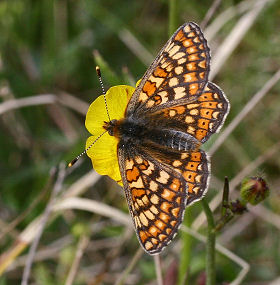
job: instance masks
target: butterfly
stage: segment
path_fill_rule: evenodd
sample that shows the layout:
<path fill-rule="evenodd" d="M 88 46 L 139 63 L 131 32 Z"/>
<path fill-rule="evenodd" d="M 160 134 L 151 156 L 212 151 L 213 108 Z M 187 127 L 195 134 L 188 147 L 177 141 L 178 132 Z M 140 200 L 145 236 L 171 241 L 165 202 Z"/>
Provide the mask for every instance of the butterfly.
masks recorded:
<path fill-rule="evenodd" d="M 120 173 L 123 186 L 130 213 L 139 242 L 145 251 L 151 255 L 160 253 L 171 241 L 176 234 L 182 222 L 186 206 L 202 199 L 207 191 L 210 174 L 210 162 L 206 152 L 200 149 L 201 145 L 207 141 L 212 134 L 218 132 L 222 126 L 229 110 L 229 103 L 223 91 L 216 85 L 208 80 L 210 65 L 210 51 L 202 32 L 197 24 L 190 22 L 180 26 L 159 53 L 144 75 L 141 81 L 133 93 L 126 107 L 124 117 L 120 119 L 114 119 L 104 122 L 103 127 L 107 133 L 117 139 L 117 154 Z"/>

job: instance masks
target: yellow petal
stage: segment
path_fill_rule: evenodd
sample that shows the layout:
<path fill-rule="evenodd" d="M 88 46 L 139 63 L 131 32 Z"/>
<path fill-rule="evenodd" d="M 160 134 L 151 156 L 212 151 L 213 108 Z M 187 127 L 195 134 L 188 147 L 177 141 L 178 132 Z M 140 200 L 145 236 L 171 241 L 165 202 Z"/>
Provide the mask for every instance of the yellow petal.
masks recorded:
<path fill-rule="evenodd" d="M 137 88 L 140 83 L 142 79 L 143 78 L 140 79 L 136 82 L 136 86 Z"/>
<path fill-rule="evenodd" d="M 124 85 L 115 86 L 110 88 L 106 93 L 106 97 L 108 108 L 109 115 L 111 120 L 114 119 L 118 120 L 124 118 L 125 110 L 129 100 L 134 92 L 135 88 L 130 86 Z M 103 126 L 105 121 L 109 121 L 106 109 L 104 97 L 105 96 L 101 95 L 91 104 L 88 110 L 86 117 L 85 125 L 88 131 L 92 134 L 97 135 L 101 134 L 104 130 Z"/>
<path fill-rule="evenodd" d="M 117 150 L 118 139 L 106 133 L 101 136 L 87 152 L 87 154 L 91 159 L 93 167 L 98 174 L 107 175 L 122 185 L 118 161 Z M 103 95 L 100 95 L 90 106 L 86 118 L 85 124 L 88 131 L 94 135 L 88 138 L 86 144 L 87 149 L 94 141 L 101 134 L 106 130 L 103 127 L 105 121 L 109 120 L 107 114 Z M 129 86 L 121 85 L 112 87 L 107 91 L 106 96 L 109 114 L 111 120 L 115 119 L 118 120 L 124 118 L 126 107 L 135 89 L 135 88 Z"/>

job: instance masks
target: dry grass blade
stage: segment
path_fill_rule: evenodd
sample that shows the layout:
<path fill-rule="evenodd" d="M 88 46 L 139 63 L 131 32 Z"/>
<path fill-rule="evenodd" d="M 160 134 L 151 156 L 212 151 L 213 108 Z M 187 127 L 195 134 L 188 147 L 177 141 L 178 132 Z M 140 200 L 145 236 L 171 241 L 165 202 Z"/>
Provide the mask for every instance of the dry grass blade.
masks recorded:
<path fill-rule="evenodd" d="M 80 239 L 78 245 L 74 260 L 72 264 L 71 268 L 69 272 L 66 280 L 65 285 L 69 285 L 73 284 L 76 274 L 77 273 L 81 258 L 82 258 L 84 251 L 86 248 L 89 242 L 89 238 L 87 235 L 83 235 Z"/>
<path fill-rule="evenodd" d="M 258 205 L 257 207 L 249 207 L 250 212 L 251 212 L 255 215 L 262 219 L 266 222 L 273 225 L 280 230 L 280 216 L 267 209 L 263 206 L 262 205 Z"/>
<path fill-rule="evenodd" d="M 280 277 L 277 278 L 267 285 L 279 285 L 280 283 Z"/>
<path fill-rule="evenodd" d="M 40 223 L 43 216 L 40 216 L 35 219 L 19 234 L 18 239 L 10 248 L 10 249 L 3 253 L 0 257 L 0 275 L 6 270 L 8 266 L 12 264 L 17 256 L 33 241 L 36 236 L 38 232 L 38 228 L 40 227 Z M 86 174 L 74 183 L 64 192 L 63 197 L 58 201 L 63 201 L 63 198 L 67 198 L 84 193 L 88 188 L 96 183 L 101 176 L 91 170 L 90 172 Z"/>
<path fill-rule="evenodd" d="M 216 250 L 233 261 L 241 267 L 242 269 L 238 275 L 230 284 L 231 285 L 240 285 L 243 280 L 248 272 L 249 272 L 250 266 L 247 262 L 220 244 L 216 242 Z M 192 230 L 184 225 L 181 227 L 181 231 L 182 230 L 198 240 L 204 243 L 206 243 L 206 237 L 203 236 L 196 231 Z"/>
<path fill-rule="evenodd" d="M 51 169 L 49 178 L 44 188 L 36 198 L 32 201 L 31 205 L 19 216 L 11 222 L 9 224 L 7 227 L 3 227 L 3 229 L 0 234 L 0 240 L 8 233 L 9 233 L 26 217 L 34 208 L 43 198 L 46 194 L 49 189 L 49 188 L 52 183 L 53 178 L 54 174 L 54 169 Z"/>
<path fill-rule="evenodd" d="M 85 115 L 89 106 L 89 104 L 83 101 L 72 95 L 63 92 L 58 96 L 57 96 L 53 94 L 43 94 L 17 99 L 12 99 L 0 104 L 0 115 L 1 115 L 12 110 L 31 106 L 51 104 L 55 104 L 58 102 L 65 106 L 74 110 L 83 115 Z"/>
<path fill-rule="evenodd" d="M 38 105 L 53 104 L 57 102 L 57 98 L 55 95 L 51 94 L 43 94 L 41 95 L 37 95 L 24 98 L 18 99 L 9 100 L 5 102 L 0 104 L 0 115 L 15 109 L 18 109 L 24 107 Z"/>
<path fill-rule="evenodd" d="M 124 271 L 118 279 L 114 284 L 116 285 L 120 285 L 124 284 L 125 280 L 128 275 L 133 269 L 137 263 L 144 253 L 143 249 L 139 247 L 137 251 L 134 255 L 131 261 L 128 265 Z"/>
<path fill-rule="evenodd" d="M 213 16 L 216 11 L 221 3 L 222 0 L 214 0 L 211 6 L 208 10 L 203 20 L 200 25 L 202 29 L 203 31 L 204 29 L 207 25 L 210 20 Z"/>
<path fill-rule="evenodd" d="M 255 4 L 250 11 L 241 17 L 231 32 L 219 47 L 215 53 L 212 59 L 210 78 L 211 81 L 220 70 L 222 66 L 238 45 L 247 32 L 253 24 L 257 18 L 259 14 L 268 2 L 272 0 L 258 0 Z"/>
<path fill-rule="evenodd" d="M 83 193 L 90 187 L 94 185 L 101 177 L 100 175 L 95 172 L 91 170 L 71 185 L 63 194 L 63 198 L 68 198 L 81 195 Z M 71 167 L 70 169 L 67 170 L 71 170 Z M 73 169 L 75 167 L 74 165 Z"/>
<path fill-rule="evenodd" d="M 163 280 L 162 271 L 160 258 L 160 254 L 154 255 L 154 260 L 156 272 L 157 280 L 157 285 L 163 285 Z"/>
<path fill-rule="evenodd" d="M 103 216 L 108 217 L 122 224 L 129 225 L 127 226 L 132 226 L 131 221 L 128 215 L 112 207 L 102 203 L 99 201 L 95 201 L 91 199 L 81 198 L 75 197 L 72 197 L 64 199 L 56 204 L 53 208 L 54 211 L 59 211 L 67 209 L 78 209 L 92 212 Z"/>
<path fill-rule="evenodd" d="M 124 29 L 119 32 L 119 36 L 120 38 L 131 51 L 147 66 L 149 66 L 153 60 L 155 58 L 154 57 L 138 40 L 129 30 L 125 29 Z"/>
<path fill-rule="evenodd" d="M 208 25 L 204 31 L 205 37 L 210 41 L 215 38 L 215 37 L 220 29 L 227 23 L 232 19 L 239 14 L 245 13 L 248 10 L 254 5 L 255 1 L 256 0 L 245 0 L 235 6 L 231 6 L 227 9 L 222 12 L 216 17 L 215 18 L 212 23 Z"/>
<path fill-rule="evenodd" d="M 33 261 L 37 247 L 45 226 L 48 220 L 49 216 L 51 212 L 52 205 L 56 197 L 62 188 L 62 186 L 65 176 L 66 172 L 65 170 L 65 166 L 62 162 L 59 167 L 58 177 L 53 189 L 50 199 L 43 214 L 42 215 L 39 223 L 39 227 L 37 229 L 37 233 L 33 242 L 30 249 L 24 270 L 21 284 L 23 285 L 27 285 Z"/>

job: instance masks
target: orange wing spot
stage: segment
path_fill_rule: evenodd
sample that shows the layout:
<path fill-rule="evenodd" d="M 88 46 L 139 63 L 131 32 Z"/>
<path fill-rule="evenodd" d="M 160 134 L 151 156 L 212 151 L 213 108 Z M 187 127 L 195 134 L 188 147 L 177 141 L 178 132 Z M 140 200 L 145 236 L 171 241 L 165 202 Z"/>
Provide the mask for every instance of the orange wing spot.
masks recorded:
<path fill-rule="evenodd" d="M 194 184 L 190 183 L 188 183 L 188 193 L 193 193 Z"/>
<path fill-rule="evenodd" d="M 143 163 L 140 164 L 139 167 L 141 170 L 147 170 L 149 165 L 148 161 L 144 160 Z"/>
<path fill-rule="evenodd" d="M 186 181 L 194 183 L 195 181 L 195 175 L 197 175 L 193 172 L 189 171 L 185 171 L 183 174 L 183 178 L 184 177 Z"/>
<path fill-rule="evenodd" d="M 184 74 L 184 82 L 191 82 L 198 81 L 197 77 L 195 72 L 190 72 L 192 73 L 188 73 Z"/>
<path fill-rule="evenodd" d="M 170 223 L 172 227 L 175 227 L 177 223 L 177 221 L 171 221 Z"/>
<path fill-rule="evenodd" d="M 191 61 L 199 60 L 199 58 L 197 54 L 192 54 L 188 56 L 188 60 Z"/>
<path fill-rule="evenodd" d="M 184 38 L 185 38 L 184 34 L 182 30 L 180 30 L 175 37 L 174 40 L 179 41 L 180 41 Z"/>
<path fill-rule="evenodd" d="M 173 111 L 174 109 L 177 113 L 178 114 L 183 114 L 185 111 L 185 107 L 183 106 L 180 106 L 172 108 Z"/>
<path fill-rule="evenodd" d="M 151 241 L 154 245 L 158 245 L 159 241 L 155 238 L 151 238 Z"/>
<path fill-rule="evenodd" d="M 190 54 L 197 53 L 198 51 L 197 47 L 195 46 L 191 46 L 187 48 L 186 51 L 189 55 Z"/>
<path fill-rule="evenodd" d="M 192 70 L 196 70 L 197 69 L 196 64 L 195 62 L 190 62 L 192 63 L 188 63 L 186 66 L 188 71 L 189 70 L 192 71 Z"/>
<path fill-rule="evenodd" d="M 204 101 L 213 101 L 214 99 L 212 95 L 212 93 L 208 92 L 209 93 L 204 93 L 200 96 L 198 100 L 203 102 Z"/>
<path fill-rule="evenodd" d="M 170 219 L 170 216 L 164 213 L 160 213 L 159 217 L 164 223 L 168 223 Z"/>
<path fill-rule="evenodd" d="M 169 212 L 169 209 L 173 206 L 171 204 L 167 202 L 163 202 L 160 206 L 161 210 L 167 213 Z"/>
<path fill-rule="evenodd" d="M 205 119 L 199 119 L 198 122 L 198 127 L 206 130 L 209 130 L 209 120 Z"/>
<path fill-rule="evenodd" d="M 200 62 L 199 61 L 198 66 L 200 66 L 202 68 L 206 68 L 206 61 L 204 60 Z"/>
<path fill-rule="evenodd" d="M 146 165 L 142 164 L 138 167 L 142 170 L 147 170 L 148 167 Z"/>
<path fill-rule="evenodd" d="M 131 192 L 132 192 L 132 196 L 133 198 L 140 197 L 141 197 L 141 196 L 146 194 L 145 190 L 141 189 L 133 188 Z"/>
<path fill-rule="evenodd" d="M 156 227 L 160 229 L 162 232 L 166 226 L 161 220 L 156 220 L 155 223 Z"/>
<path fill-rule="evenodd" d="M 172 208 L 172 212 L 171 210 L 173 216 L 176 218 L 179 216 L 180 208 L 178 207 L 173 209 Z"/>
<path fill-rule="evenodd" d="M 179 206 L 181 203 L 181 197 L 177 197 L 179 198 L 176 198 L 176 202 Z"/>
<path fill-rule="evenodd" d="M 205 48 L 203 44 L 200 44 L 199 47 L 200 50 L 205 50 Z"/>
<path fill-rule="evenodd" d="M 207 108 L 213 108 L 211 109 L 215 108 L 216 110 L 218 102 L 203 102 L 199 105 L 202 107 Z"/>
<path fill-rule="evenodd" d="M 162 97 L 158 95 L 156 95 L 155 97 L 154 95 L 155 104 L 157 105 L 161 103 L 162 101 Z"/>
<path fill-rule="evenodd" d="M 200 72 L 199 75 L 200 78 L 203 79 L 205 78 L 205 72 Z"/>
<path fill-rule="evenodd" d="M 199 88 L 198 83 L 192 83 L 194 84 L 190 84 L 189 89 L 189 91 L 191 95 L 195 95 L 197 93 L 198 89 Z"/>
<path fill-rule="evenodd" d="M 164 241 L 167 237 L 166 235 L 162 234 L 161 233 L 158 237 L 160 241 Z"/>
<path fill-rule="evenodd" d="M 165 78 L 168 74 L 165 72 L 165 70 L 159 67 L 158 66 L 154 72 L 154 76 L 159 77 Z"/>
<path fill-rule="evenodd" d="M 183 41 L 183 45 L 186 47 L 189 47 L 193 45 L 193 44 L 192 40 L 188 39 L 187 39 Z"/>
<path fill-rule="evenodd" d="M 175 198 L 176 193 L 172 191 L 171 191 L 168 189 L 164 189 L 163 194 L 162 192 L 161 197 L 169 201 L 173 201 L 174 196 Z"/>
<path fill-rule="evenodd" d="M 165 229 L 167 230 L 165 230 L 168 235 L 172 232 L 172 229 L 168 228 Z"/>
<path fill-rule="evenodd" d="M 197 162 L 190 162 L 186 165 L 185 169 L 188 170 L 193 171 L 197 171 L 197 170 L 199 163 Z"/>
<path fill-rule="evenodd" d="M 139 235 L 140 239 L 142 242 L 143 244 L 149 237 L 147 233 L 143 231 L 139 231 Z"/>
<path fill-rule="evenodd" d="M 191 161 L 196 161 L 200 162 L 201 160 L 201 153 L 199 152 L 195 152 L 191 153 Z"/>
<path fill-rule="evenodd" d="M 175 178 L 174 180 L 173 178 L 172 184 L 170 186 L 171 189 L 175 191 L 178 191 L 180 189 L 181 183 L 179 179 Z"/>
<path fill-rule="evenodd" d="M 160 230 L 156 227 L 155 226 L 151 226 L 149 229 L 149 233 L 153 236 L 158 236 L 160 234 Z"/>
<path fill-rule="evenodd" d="M 128 182 L 137 181 L 140 175 L 139 171 L 137 167 L 133 166 L 133 168 L 126 171 L 126 174 Z"/>
<path fill-rule="evenodd" d="M 195 136 L 198 140 L 202 140 L 207 134 L 207 131 L 202 129 L 200 129 L 196 131 L 196 135 Z"/>
<path fill-rule="evenodd" d="M 149 82 L 151 81 L 147 81 L 143 87 L 143 91 L 149 96 L 153 95 L 155 93 L 156 89 L 156 83 L 152 82 L 154 83 Z"/>
<path fill-rule="evenodd" d="M 205 118 L 211 119 L 212 117 L 212 113 L 215 111 L 212 109 L 201 109 L 200 112 L 201 116 Z"/>

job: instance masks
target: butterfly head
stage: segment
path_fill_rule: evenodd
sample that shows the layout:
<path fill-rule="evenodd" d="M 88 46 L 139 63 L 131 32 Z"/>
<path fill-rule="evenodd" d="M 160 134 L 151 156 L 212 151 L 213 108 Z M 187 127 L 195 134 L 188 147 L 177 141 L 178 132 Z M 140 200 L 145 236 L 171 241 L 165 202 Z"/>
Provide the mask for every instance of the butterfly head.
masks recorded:
<path fill-rule="evenodd" d="M 107 122 L 104 121 L 104 123 L 103 128 L 107 131 L 110 136 L 114 136 L 116 135 L 119 123 L 119 121 L 115 119 L 114 119 L 112 120 L 111 120 Z"/>

